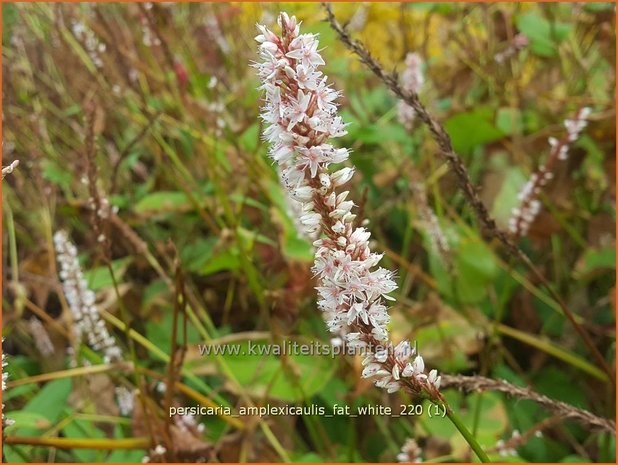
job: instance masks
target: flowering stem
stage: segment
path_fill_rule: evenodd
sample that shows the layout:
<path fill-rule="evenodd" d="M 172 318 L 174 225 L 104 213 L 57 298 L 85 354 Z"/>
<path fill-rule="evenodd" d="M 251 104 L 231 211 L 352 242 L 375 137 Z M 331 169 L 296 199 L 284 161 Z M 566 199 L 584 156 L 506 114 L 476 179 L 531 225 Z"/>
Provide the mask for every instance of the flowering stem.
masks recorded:
<path fill-rule="evenodd" d="M 254 65 L 263 84 L 259 87 L 266 94 L 261 116 L 267 124 L 262 135 L 270 144 L 270 156 L 279 166 L 283 183 L 292 199 L 299 203 L 302 214 L 298 220 L 308 233 L 323 232 L 322 238 L 313 242 L 316 249 L 313 271 L 319 282 L 316 288 L 319 295 L 318 306 L 323 312 L 330 331 L 342 336 L 349 351 L 362 350 L 364 356 L 362 378 L 376 378 L 375 384 L 391 393 L 403 389 L 413 394 L 424 394 L 435 403 L 444 401 L 439 391 L 440 379 L 436 370 L 425 371 L 424 361 L 407 340 L 393 346 L 388 333 L 389 317 L 385 300 L 395 300 L 389 294 L 397 287 L 392 272 L 377 266 L 383 255 L 371 251 L 369 244 L 370 233 L 359 224 L 360 220 L 351 210 L 356 204 L 347 198 L 350 192 L 337 189 L 351 179 L 354 169 L 345 167 L 333 172 L 329 170 L 330 165 L 337 165 L 348 159 L 349 149 L 332 146 L 329 140 L 346 135 L 345 124 L 337 112 L 340 93 L 327 84 L 327 78 L 319 68 L 325 63 L 320 54 L 317 36 L 313 34 L 301 34 L 297 19 L 281 12 L 278 23 L 282 31 L 280 36 L 258 24 L 261 34 L 256 37 L 262 61 Z"/>
<path fill-rule="evenodd" d="M 473 450 L 481 461 L 482 462 L 487 463 L 491 461 L 476 439 L 472 434 L 467 428 L 459 416 L 447 405 L 447 411 L 446 413 L 448 417 L 464 438 L 469 445 Z"/>

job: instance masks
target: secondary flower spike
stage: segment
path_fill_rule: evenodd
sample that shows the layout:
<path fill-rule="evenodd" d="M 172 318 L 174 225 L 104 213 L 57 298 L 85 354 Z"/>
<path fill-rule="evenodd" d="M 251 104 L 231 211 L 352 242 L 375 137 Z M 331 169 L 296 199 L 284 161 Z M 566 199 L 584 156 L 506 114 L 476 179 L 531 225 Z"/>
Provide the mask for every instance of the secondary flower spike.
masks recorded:
<path fill-rule="evenodd" d="M 282 170 L 283 182 L 292 197 L 302 203 L 301 223 L 310 231 L 323 230 L 324 238 L 315 241 L 316 253 L 313 270 L 318 279 L 319 307 L 325 314 L 329 331 L 344 335 L 348 348 L 361 348 L 365 353 L 363 377 L 376 377 L 375 384 L 391 393 L 403 388 L 414 393 L 423 393 L 433 400 L 441 400 L 439 389 L 440 379 L 435 369 L 426 374 L 423 359 L 406 340 L 393 347 L 388 332 L 389 317 L 384 300 L 395 300 L 389 295 L 396 287 L 392 272 L 377 266 L 383 255 L 371 252 L 369 245 L 370 233 L 364 228 L 355 226 L 354 202 L 348 199 L 349 191 L 339 192 L 338 188 L 350 180 L 354 172 L 352 168 L 342 167 L 333 172 L 329 168 L 348 159 L 349 149 L 332 146 L 330 140 L 346 134 L 345 125 L 337 112 L 337 100 L 340 94 L 328 84 L 328 78 L 318 68 L 325 63 L 320 53 L 317 34 L 300 34 L 300 25 L 295 18 L 281 12 L 278 20 L 281 36 L 258 24 L 260 33 L 257 37 L 261 62 L 255 64 L 266 97 L 261 116 L 266 124 L 263 136 L 270 144 L 270 155 Z"/>
<path fill-rule="evenodd" d="M 573 119 L 564 120 L 566 135 L 560 140 L 550 136 L 548 141 L 551 149 L 546 163 L 539 166 L 537 171 L 533 173 L 518 195 L 519 204 L 512 211 L 509 221 L 509 231 L 516 237 L 526 236 L 532 224 L 541 210 L 541 204 L 539 197 L 541 192 L 554 176 L 555 165 L 561 161 L 567 161 L 569 145 L 577 141 L 581 132 L 587 125 L 587 120 L 591 111 L 587 106 L 577 112 Z"/>
<path fill-rule="evenodd" d="M 80 339 L 85 334 L 89 345 L 95 350 L 102 352 L 104 361 L 106 363 L 122 360 L 122 352 L 106 328 L 105 323 L 101 318 L 95 303 L 95 294 L 89 288 L 80 266 L 75 245 L 70 241 L 68 235 L 63 231 L 57 231 L 54 235 L 54 242 L 58 263 L 60 268 L 59 274 L 63 284 L 63 290 L 75 323 L 74 330 L 76 338 Z"/>

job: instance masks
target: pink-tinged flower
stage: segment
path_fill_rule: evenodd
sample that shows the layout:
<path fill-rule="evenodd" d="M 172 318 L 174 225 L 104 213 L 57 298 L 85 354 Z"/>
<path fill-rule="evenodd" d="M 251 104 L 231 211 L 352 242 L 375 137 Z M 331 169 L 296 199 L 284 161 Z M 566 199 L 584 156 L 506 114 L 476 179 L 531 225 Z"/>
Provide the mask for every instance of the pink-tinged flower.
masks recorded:
<path fill-rule="evenodd" d="M 587 120 L 591 110 L 585 106 L 577 112 L 573 119 L 566 119 L 564 124 L 568 134 L 560 140 L 554 137 L 549 137 L 550 152 L 546 163 L 539 166 L 518 194 L 519 205 L 513 208 L 508 224 L 509 232 L 518 238 L 527 235 L 530 227 L 541 210 L 541 204 L 538 198 L 543 189 L 553 177 L 553 171 L 557 162 L 567 160 L 569 145 L 577 140 L 581 132 L 587 125 Z"/>
<path fill-rule="evenodd" d="M 424 82 L 424 77 L 422 71 L 422 58 L 416 53 L 408 53 L 405 60 L 406 68 L 402 73 L 400 79 L 401 86 L 406 92 L 417 93 L 420 91 Z M 415 113 L 413 108 L 403 101 L 399 101 L 398 106 L 398 119 L 408 130 L 412 129 L 413 122 L 415 118 Z"/>
<path fill-rule="evenodd" d="M 438 376 L 437 372 L 438 371 L 434 369 L 429 372 L 428 379 L 427 378 L 428 383 L 432 384 L 436 389 L 439 389 L 441 381 L 441 376 Z"/>
<path fill-rule="evenodd" d="M 331 112 L 336 111 L 337 107 L 334 103 L 340 95 L 339 92 L 335 91 L 326 84 L 327 76 L 324 76 L 321 81 L 320 81 L 316 90 L 316 98 L 317 104 L 319 109 L 327 112 Z"/>
<path fill-rule="evenodd" d="M 313 34 L 303 34 L 292 41 L 290 47 L 293 49 L 285 55 L 289 58 L 300 60 L 303 66 L 312 68 L 326 64 L 317 50 L 318 42 Z"/>
<path fill-rule="evenodd" d="M 273 32 L 269 30 L 264 26 L 257 24 L 256 26 L 261 33 L 257 36 L 255 38 L 256 41 L 261 44 L 265 42 L 268 42 L 275 43 L 278 41 L 278 37 Z"/>
<path fill-rule="evenodd" d="M 422 463 L 422 450 L 414 439 L 411 438 L 406 441 L 397 457 L 398 462 L 403 463 Z"/>
<path fill-rule="evenodd" d="M 298 123 L 302 122 L 307 115 L 306 114 L 311 97 L 311 94 L 306 94 L 301 90 L 298 91 L 297 99 L 292 101 L 290 106 L 286 108 L 286 115 L 289 119 L 287 130 L 289 131 Z"/>
<path fill-rule="evenodd" d="M 336 101 L 341 94 L 327 85 L 327 78 L 317 68 L 325 63 L 320 54 L 317 35 L 300 33 L 296 18 L 281 14 L 278 21 L 283 30 L 281 36 L 273 37 L 266 28 L 260 27 L 260 53 L 263 63 L 254 65 L 262 81 L 261 89 L 265 91 L 266 101 L 262 109 L 262 118 L 266 124 L 263 137 L 272 145 L 270 155 L 279 166 L 283 182 L 291 198 L 300 204 L 299 223 L 313 231 L 322 230 L 324 237 L 315 241 L 315 261 L 312 271 L 317 279 L 318 307 L 322 310 L 329 330 L 342 338 L 349 349 L 366 348 L 369 354 L 364 361 L 363 377 L 377 377 L 375 385 L 392 392 L 405 388 L 416 393 L 426 392 L 434 401 L 442 398 L 436 386 L 437 371 L 428 383 L 422 358 L 417 357 L 412 364 L 407 362 L 413 353 L 407 340 L 393 347 L 388 332 L 389 317 L 384 300 L 395 300 L 389 295 L 397 288 L 392 272 L 378 266 L 383 255 L 371 252 L 369 245 L 370 231 L 355 225 L 354 202 L 348 198 L 350 192 L 337 190 L 353 177 L 353 168 L 339 166 L 334 172 L 329 172 L 329 166 L 344 163 L 349 157 L 349 150 L 332 146 L 328 140 L 346 135 L 344 122 L 338 114 Z"/>
<path fill-rule="evenodd" d="M 299 85 L 299 87 L 314 90 L 317 88 L 318 83 L 318 79 L 321 74 L 320 72 L 313 71 L 302 65 L 298 65 L 296 69 L 294 76 Z"/>
<path fill-rule="evenodd" d="M 300 148 L 299 151 L 300 155 L 299 160 L 300 162 L 298 166 L 304 169 L 309 169 L 312 177 L 316 176 L 319 166 L 327 161 L 327 158 L 320 146 L 314 146 L 316 147 L 304 148 Z"/>
<path fill-rule="evenodd" d="M 289 34 L 294 36 L 298 36 L 300 29 L 300 23 L 298 23 L 295 16 L 290 17 L 287 13 L 281 12 L 280 16 L 279 16 L 277 21 L 280 28 L 285 29 Z"/>

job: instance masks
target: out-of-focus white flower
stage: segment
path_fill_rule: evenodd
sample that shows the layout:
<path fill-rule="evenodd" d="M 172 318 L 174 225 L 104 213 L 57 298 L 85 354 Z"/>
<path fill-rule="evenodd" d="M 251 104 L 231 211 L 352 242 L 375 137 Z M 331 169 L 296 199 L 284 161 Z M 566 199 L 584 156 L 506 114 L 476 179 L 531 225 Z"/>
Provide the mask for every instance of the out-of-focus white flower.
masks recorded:
<path fill-rule="evenodd" d="M 115 340 L 109 333 L 98 312 L 95 302 L 95 294 L 89 289 L 77 258 L 77 250 L 64 231 L 57 231 L 54 236 L 54 241 L 58 263 L 60 267 L 59 275 L 63 283 L 63 290 L 74 320 L 74 333 L 79 340 L 82 335 L 86 335 L 89 344 L 93 349 L 102 351 L 105 363 L 122 360 L 122 352 Z"/>
<path fill-rule="evenodd" d="M 124 386 L 119 386 L 115 388 L 116 397 L 118 405 L 121 415 L 125 416 L 129 415 L 133 412 L 135 399 L 135 393 L 131 390 Z"/>
<path fill-rule="evenodd" d="M 94 65 L 98 68 L 102 68 L 104 64 L 100 55 L 106 51 L 106 44 L 100 41 L 93 30 L 80 21 L 72 20 L 71 23 L 71 30 L 76 39 L 80 42 L 86 51 Z"/>
<path fill-rule="evenodd" d="M 6 391 L 6 383 L 8 379 L 8 372 L 4 369 L 8 366 L 7 358 L 3 349 L 2 354 L 2 392 Z M 3 428 L 14 424 L 14 420 L 5 418 L 4 413 L 4 404 L 2 404 L 2 424 Z M 2 338 L 2 343 L 4 342 L 4 338 Z"/>
<path fill-rule="evenodd" d="M 514 55 L 519 51 L 525 48 L 529 44 L 529 40 L 527 36 L 523 33 L 519 33 L 513 37 L 512 43 L 509 44 L 507 48 L 502 51 L 495 54 L 493 59 L 498 63 L 502 63 L 508 58 Z"/>
<path fill-rule="evenodd" d="M 416 93 L 420 92 L 421 89 L 424 82 L 424 76 L 422 70 L 422 66 L 423 62 L 420 56 L 416 53 L 408 53 L 405 60 L 406 68 L 402 73 L 400 79 L 401 88 L 407 92 Z M 398 104 L 398 119 L 408 130 L 412 129 L 415 113 L 413 108 L 403 101 L 400 100 Z"/>
<path fill-rule="evenodd" d="M 410 438 L 406 440 L 406 441 L 397 457 L 398 462 L 403 463 L 422 463 L 422 450 L 418 444 L 414 439 Z"/>
<path fill-rule="evenodd" d="M 48 357 L 54 354 L 55 350 L 48 333 L 43 325 L 40 320 L 36 318 L 31 318 L 28 323 L 29 329 L 35 345 L 37 349 L 43 356 Z"/>
<path fill-rule="evenodd" d="M 19 160 L 14 160 L 11 164 L 7 166 L 2 168 L 2 178 L 3 180 L 6 175 L 13 173 L 14 169 L 20 164 Z"/>
<path fill-rule="evenodd" d="M 581 132 L 587 125 L 587 120 L 591 111 L 588 107 L 584 107 L 577 112 L 573 119 L 567 119 L 564 123 L 567 133 L 563 139 L 559 140 L 553 137 L 549 137 L 550 153 L 546 163 L 540 165 L 537 171 L 533 173 L 518 195 L 519 204 L 512 211 L 508 226 L 510 233 L 517 237 L 526 236 L 531 225 L 541 210 L 541 204 L 538 198 L 543 188 L 553 179 L 556 162 L 568 160 L 568 146 L 577 140 Z"/>

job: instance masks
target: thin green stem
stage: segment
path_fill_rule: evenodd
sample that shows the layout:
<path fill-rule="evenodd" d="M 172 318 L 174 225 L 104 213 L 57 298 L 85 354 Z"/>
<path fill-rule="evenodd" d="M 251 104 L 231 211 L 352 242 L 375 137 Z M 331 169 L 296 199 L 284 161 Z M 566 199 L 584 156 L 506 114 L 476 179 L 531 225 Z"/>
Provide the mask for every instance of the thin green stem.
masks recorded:
<path fill-rule="evenodd" d="M 451 421 L 458 430 L 469 445 L 483 463 L 487 463 L 491 461 L 476 439 L 464 424 L 460 417 L 447 405 L 446 408 L 447 409 L 446 414 Z"/>
<path fill-rule="evenodd" d="M 520 341 L 538 349 L 561 360 L 566 363 L 589 374 L 602 381 L 606 382 L 610 379 L 603 371 L 588 362 L 583 358 L 564 349 L 554 344 L 546 338 L 539 336 L 529 334 L 502 324 L 497 324 L 495 327 L 498 332 L 504 335 Z"/>

